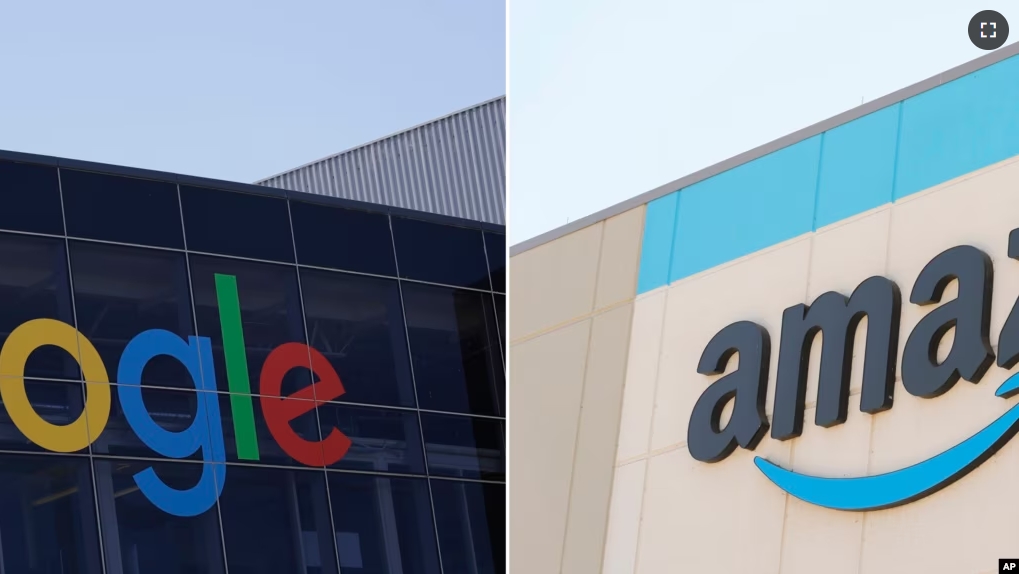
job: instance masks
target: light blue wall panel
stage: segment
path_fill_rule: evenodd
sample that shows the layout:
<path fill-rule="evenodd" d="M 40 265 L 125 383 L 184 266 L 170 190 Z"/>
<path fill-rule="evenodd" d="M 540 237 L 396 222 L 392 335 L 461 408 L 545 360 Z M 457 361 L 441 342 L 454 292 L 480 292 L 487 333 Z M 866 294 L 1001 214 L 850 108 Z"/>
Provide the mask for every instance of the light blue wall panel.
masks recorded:
<path fill-rule="evenodd" d="M 1013 57 L 913 97 L 904 101 L 895 192 L 896 199 L 926 189 L 967 173 L 1019 154 L 1019 58 Z"/>
<path fill-rule="evenodd" d="M 1019 154 L 1019 56 L 1015 56 L 734 168 L 649 203 L 638 286 L 641 293 L 836 222 Z"/>
<path fill-rule="evenodd" d="M 670 277 L 671 282 L 810 231 L 812 227 L 821 137 L 818 135 L 680 190 L 681 198 L 677 220 Z"/>
<path fill-rule="evenodd" d="M 675 192 L 647 203 L 637 293 L 643 293 L 667 284 L 669 280 L 669 271 L 679 193 Z"/>
<path fill-rule="evenodd" d="M 814 229 L 836 222 L 892 201 L 895 172 L 895 157 L 900 105 L 896 104 L 823 133 L 819 182 Z"/>

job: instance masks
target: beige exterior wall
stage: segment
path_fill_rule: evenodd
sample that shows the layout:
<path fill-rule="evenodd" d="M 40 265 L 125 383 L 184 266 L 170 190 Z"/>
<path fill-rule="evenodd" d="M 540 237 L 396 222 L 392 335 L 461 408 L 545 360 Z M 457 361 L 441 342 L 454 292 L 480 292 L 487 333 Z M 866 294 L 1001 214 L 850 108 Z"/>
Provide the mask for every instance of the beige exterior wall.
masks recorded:
<path fill-rule="evenodd" d="M 510 558 L 513 572 L 532 574 L 586 574 L 600 572 L 607 526 L 624 381 L 626 374 L 644 214 L 642 206 L 513 257 L 510 262 L 510 433 Z"/>
<path fill-rule="evenodd" d="M 909 304 L 909 294 L 919 272 L 930 259 L 949 247 L 968 244 L 986 251 L 995 263 L 990 343 L 996 350 L 999 331 L 1019 294 L 1019 263 L 1006 257 L 1009 232 L 1019 226 L 1019 159 L 1014 158 L 642 295 L 634 303 L 602 573 L 613 574 L 735 573 L 786 574 L 842 573 L 873 574 L 916 572 L 975 574 L 997 572 L 997 558 L 1019 556 L 1019 502 L 1011 494 L 1019 479 L 1019 441 L 1014 440 L 970 474 L 940 492 L 897 508 L 864 513 L 842 512 L 809 505 L 783 493 L 755 468 L 756 455 L 797 471 L 824 476 L 861 476 L 888 472 L 920 462 L 971 436 L 1015 404 L 993 393 L 1011 373 L 994 365 L 977 385 L 962 380 L 940 398 L 924 399 L 907 394 L 897 374 L 894 408 L 874 416 L 858 411 L 865 329 L 857 330 L 848 422 L 828 429 L 813 425 L 820 345 L 813 345 L 803 436 L 783 442 L 766 436 L 754 452 L 738 449 L 721 463 L 707 464 L 694 460 L 687 451 L 686 434 L 693 403 L 716 378 L 698 375 L 695 366 L 710 337 L 732 322 L 750 319 L 769 329 L 772 345 L 767 412 L 772 413 L 782 311 L 833 289 L 848 295 L 863 279 L 880 274 L 898 283 L 903 297 L 898 357 L 914 325 L 932 309 Z M 597 320 L 585 319 L 514 345 L 512 359 L 514 434 L 536 409 L 527 389 L 561 384 L 545 400 L 571 404 L 564 414 L 576 418 L 585 337 L 598 332 Z M 531 520 L 521 508 L 536 510 L 527 494 L 540 490 L 538 474 L 546 481 L 548 500 L 566 505 L 567 462 L 559 461 L 556 470 L 532 468 L 527 450 L 540 441 L 546 449 L 553 435 L 527 430 L 527 439 L 512 443 L 512 554 L 514 572 L 550 572 L 536 554 L 534 565 L 518 555 L 542 546 L 535 541 L 523 548 L 520 542 L 546 533 L 521 532 Z M 576 314 L 590 308 L 566 296 L 543 311 L 548 320 L 566 320 L 553 312 Z M 532 278 L 539 265 L 517 263 L 528 252 L 512 261 L 513 289 Z M 568 358 L 576 364 L 559 372 L 538 376 L 537 362 Z M 569 508 L 576 508 L 578 496 L 589 496 L 592 506 L 603 503 L 594 490 L 577 492 L 576 466 Z M 513 297 L 513 313 L 528 314 L 528 304 Z M 560 420 L 537 423 L 582 429 L 584 425 Z M 572 239 L 579 246 L 594 243 L 595 228 L 589 229 L 592 239 Z M 520 323 L 540 327 L 540 318 L 530 315 Z M 950 335 L 940 352 L 943 358 L 951 344 Z M 554 529 L 574 522 L 560 518 Z M 576 434 L 553 438 L 568 443 Z M 555 560 L 550 548 L 541 560 Z M 951 285 L 945 301 L 957 292 Z M 562 457 L 573 447 L 563 444 Z"/>

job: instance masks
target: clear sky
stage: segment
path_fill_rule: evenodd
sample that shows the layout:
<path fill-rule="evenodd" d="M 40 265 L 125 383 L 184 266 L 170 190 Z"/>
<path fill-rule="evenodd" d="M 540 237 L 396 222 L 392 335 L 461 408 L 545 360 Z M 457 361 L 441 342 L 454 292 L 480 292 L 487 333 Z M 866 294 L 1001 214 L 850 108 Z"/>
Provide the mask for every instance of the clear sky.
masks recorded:
<path fill-rule="evenodd" d="M 966 29 L 972 16 L 985 8 L 1000 11 L 1013 26 L 1009 43 L 1019 36 L 1019 1 L 994 5 L 968 0 L 860 0 L 849 2 L 819 2 L 815 0 L 716 0 L 709 2 L 665 0 L 511 0 L 509 17 L 510 243 L 515 244 L 807 126 L 985 54 L 970 43 Z"/>
<path fill-rule="evenodd" d="M 303 164 L 505 93 L 505 0 L 396 0 L 374 1 L 320 0 L 235 0 L 152 2 L 117 0 L 90 0 L 81 2 L 5 2 L 0 37 L 0 149 L 66 157 L 248 182 Z"/>

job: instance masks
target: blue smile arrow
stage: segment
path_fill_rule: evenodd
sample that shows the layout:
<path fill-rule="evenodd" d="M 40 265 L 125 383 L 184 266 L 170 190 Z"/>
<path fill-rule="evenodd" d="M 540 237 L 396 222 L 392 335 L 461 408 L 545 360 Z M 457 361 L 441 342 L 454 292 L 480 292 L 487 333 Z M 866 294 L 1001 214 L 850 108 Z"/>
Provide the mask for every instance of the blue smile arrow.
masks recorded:
<path fill-rule="evenodd" d="M 933 457 L 910 467 L 874 476 L 846 478 L 826 478 L 797 473 L 778 466 L 760 457 L 755 457 L 755 464 L 772 482 L 788 493 L 808 503 L 839 510 L 859 511 L 876 510 L 901 505 L 929 495 L 952 483 L 980 465 L 1012 438 L 1019 429 L 1019 403 L 989 425 L 961 443 Z M 997 396 L 1004 397 L 1015 393 L 1019 388 L 1019 372 L 1008 378 L 996 391 Z"/>

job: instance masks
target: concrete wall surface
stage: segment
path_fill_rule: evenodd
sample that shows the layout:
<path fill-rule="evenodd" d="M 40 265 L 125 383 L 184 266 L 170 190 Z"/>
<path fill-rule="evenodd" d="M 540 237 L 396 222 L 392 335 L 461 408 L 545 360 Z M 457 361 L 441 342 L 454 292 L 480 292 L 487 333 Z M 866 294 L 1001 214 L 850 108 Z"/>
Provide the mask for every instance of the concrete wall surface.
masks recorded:
<path fill-rule="evenodd" d="M 629 340 L 643 220 L 643 208 L 637 208 L 511 258 L 510 347 L 510 410 L 515 423 L 510 426 L 511 571 L 534 574 L 582 574 L 600 571 L 606 529 Z"/>

